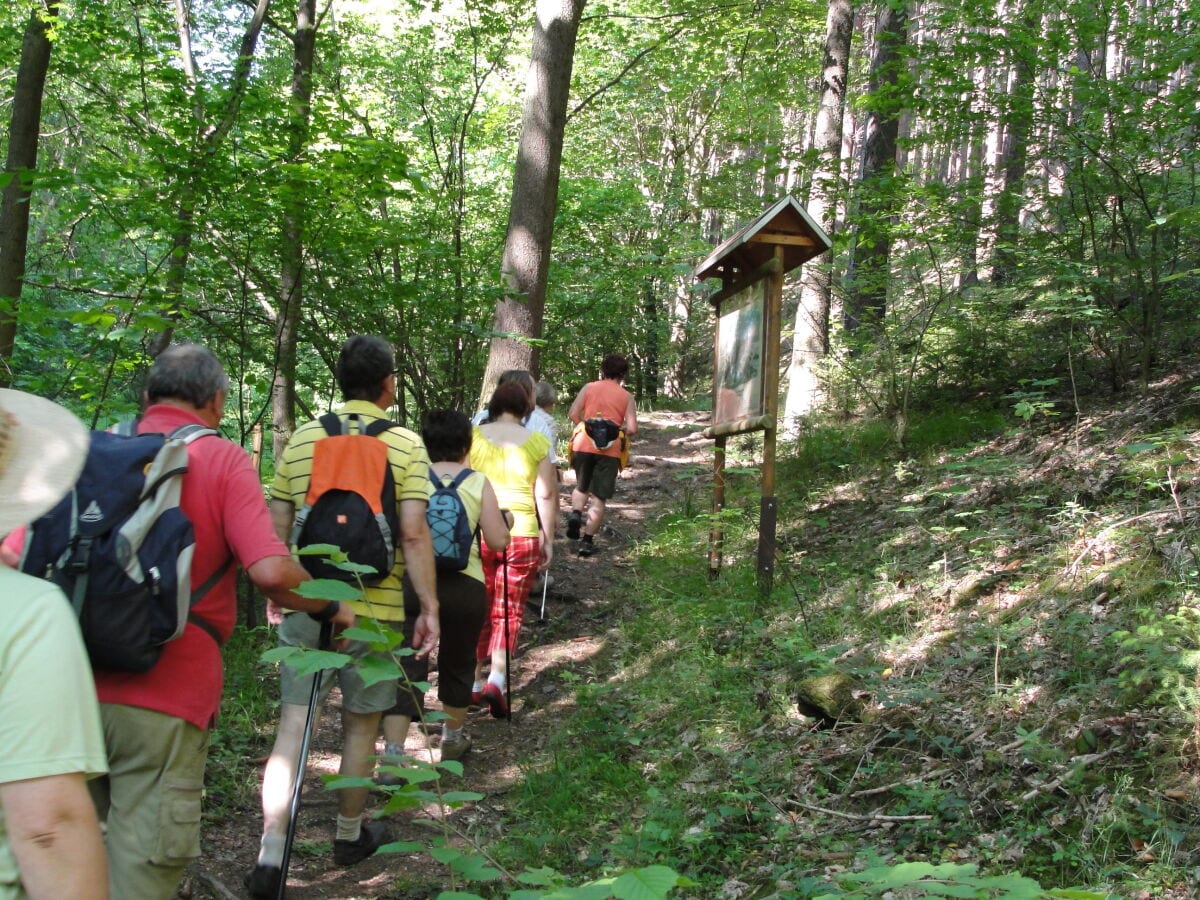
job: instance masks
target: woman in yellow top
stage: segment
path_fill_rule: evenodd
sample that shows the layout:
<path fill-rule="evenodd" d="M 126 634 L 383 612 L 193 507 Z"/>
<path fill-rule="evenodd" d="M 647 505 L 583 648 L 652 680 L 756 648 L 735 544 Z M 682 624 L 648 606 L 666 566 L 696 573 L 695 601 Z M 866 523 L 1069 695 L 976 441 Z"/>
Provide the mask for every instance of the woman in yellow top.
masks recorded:
<path fill-rule="evenodd" d="M 545 435 L 529 430 L 520 423 L 533 409 L 532 379 L 529 386 L 514 380 L 498 385 L 488 405 L 488 421 L 476 427 L 470 453 L 470 467 L 484 474 L 493 485 L 501 508 L 513 513 L 512 539 L 506 551 L 495 552 L 484 546 L 481 553 L 491 610 L 477 642 L 477 664 L 473 700 L 487 703 L 494 718 L 506 717 L 509 712 L 507 696 L 507 658 L 516 648 L 525 604 L 535 572 L 547 570 L 553 554 L 553 537 L 557 524 L 557 486 L 555 470 L 548 457 L 549 442 Z M 486 685 L 482 683 L 483 665 L 490 659 L 491 666 Z"/>

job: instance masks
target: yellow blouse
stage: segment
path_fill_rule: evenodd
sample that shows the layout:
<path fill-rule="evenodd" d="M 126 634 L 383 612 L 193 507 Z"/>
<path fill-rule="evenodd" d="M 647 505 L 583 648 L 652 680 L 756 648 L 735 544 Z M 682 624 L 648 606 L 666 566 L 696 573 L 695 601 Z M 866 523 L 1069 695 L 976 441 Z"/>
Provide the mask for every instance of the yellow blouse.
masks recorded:
<path fill-rule="evenodd" d="M 520 446 L 499 446 L 489 441 L 480 428 L 475 427 L 469 462 L 471 468 L 483 473 L 491 481 L 501 508 L 511 510 L 515 521 L 510 533 L 514 536 L 537 537 L 539 529 L 534 496 L 534 487 L 540 461 L 548 455 L 550 440 L 543 434 L 534 431 Z"/>

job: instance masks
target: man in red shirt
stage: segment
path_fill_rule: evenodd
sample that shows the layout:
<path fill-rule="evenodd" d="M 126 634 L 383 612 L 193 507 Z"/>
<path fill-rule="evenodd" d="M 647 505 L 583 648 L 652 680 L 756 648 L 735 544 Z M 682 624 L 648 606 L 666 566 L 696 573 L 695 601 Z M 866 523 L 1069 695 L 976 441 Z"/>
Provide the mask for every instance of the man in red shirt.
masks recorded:
<path fill-rule="evenodd" d="M 614 494 L 620 466 L 621 448 L 620 439 L 615 439 L 600 449 L 584 429 L 578 428 L 572 436 L 571 461 L 577 480 L 571 498 L 571 510 L 567 523 L 567 538 L 580 541 L 577 553 L 584 558 L 594 554 L 593 538 L 598 533 L 604 518 L 607 502 Z M 568 414 L 570 421 L 578 425 L 590 419 L 603 419 L 621 428 L 626 438 L 632 438 L 638 428 L 635 399 L 622 385 L 629 368 L 627 360 L 619 354 L 609 354 L 602 359 L 600 379 L 584 386 L 571 406 Z M 585 505 L 588 509 L 584 520 Z"/>
<path fill-rule="evenodd" d="M 190 622 L 181 637 L 167 644 L 158 662 L 145 673 L 95 671 L 110 772 L 90 784 L 100 818 L 106 821 L 111 897 L 133 900 L 173 899 L 186 864 L 200 853 L 201 794 L 210 732 L 218 711 L 224 682 L 220 646 L 206 630 Z M 309 577 L 274 531 L 257 472 L 242 447 L 215 435 L 196 439 L 188 445 L 189 469 L 183 480 L 181 507 L 195 528 L 192 589 L 224 570 L 218 582 L 193 608 L 193 613 L 214 627 L 224 641 L 230 636 L 236 620 L 235 569 L 240 564 L 256 587 L 277 604 L 347 628 L 356 621 L 349 606 L 297 596 L 292 590 Z M 183 425 L 194 423 L 218 427 L 230 384 L 221 364 L 208 349 L 192 344 L 172 346 L 162 353 L 148 372 L 145 388 L 148 404 L 137 433 L 169 433 Z"/>

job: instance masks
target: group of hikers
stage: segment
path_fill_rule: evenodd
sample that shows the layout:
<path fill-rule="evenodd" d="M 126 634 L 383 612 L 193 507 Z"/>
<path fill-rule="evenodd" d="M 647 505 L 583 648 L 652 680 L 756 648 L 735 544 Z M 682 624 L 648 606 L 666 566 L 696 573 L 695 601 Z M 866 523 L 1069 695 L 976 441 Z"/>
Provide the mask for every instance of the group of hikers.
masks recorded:
<path fill-rule="evenodd" d="M 279 896 L 313 709 L 337 683 L 341 696 L 341 776 L 399 784 L 409 727 L 426 714 L 416 689 L 435 659 L 442 730 L 436 748 L 440 760 L 461 760 L 473 746 L 466 728 L 470 707 L 502 719 L 510 716 L 509 671 L 533 583 L 549 576 L 559 515 L 554 388 L 521 370 L 506 372 L 474 422 L 459 410 L 426 411 L 417 434 L 386 419 L 396 397 L 395 354 L 382 338 L 358 334 L 343 344 L 334 370 L 344 405 L 296 429 L 276 465 L 267 503 L 252 459 L 217 432 L 231 384 L 215 354 L 197 344 L 172 345 L 157 357 L 145 376 L 142 412 L 129 439 L 167 441 L 187 433 L 176 504 L 189 525 L 184 609 L 176 635 L 154 647 L 148 662 L 114 668 L 88 638 L 86 572 L 67 592 L 29 562 L 55 510 L 66 509 L 81 534 L 102 517 L 95 501 L 81 500 L 84 465 L 100 442 L 64 407 L 21 391 L 0 389 L 0 663 L 0 898 L 174 898 L 186 865 L 199 855 L 205 761 L 223 690 L 221 647 L 236 626 L 236 568 L 264 595 L 280 646 L 315 648 L 335 639 L 339 650 L 359 660 L 377 651 L 337 635 L 366 617 L 403 634 L 414 653 L 404 658 L 406 679 L 366 682 L 355 664 L 314 676 L 280 664 L 280 720 L 262 785 L 263 828 L 257 861 L 243 880 L 251 898 Z M 565 531 L 580 557 L 591 556 L 637 420 L 634 398 L 622 386 L 629 364 L 616 353 L 603 358 L 599 379 L 583 386 L 567 413 L 574 427 L 566 452 L 576 477 Z M 389 571 L 344 565 L 363 588 L 353 601 L 316 600 L 296 592 L 322 562 L 293 554 L 320 517 L 322 492 L 377 459 L 386 459 L 382 509 L 372 512 L 388 544 Z M 370 787 L 339 788 L 332 860 L 338 867 L 359 863 L 392 838 L 385 823 L 365 815 Z M 465 516 L 470 548 L 448 564 L 431 533 L 435 507 Z M 326 516 L 354 544 L 365 530 L 348 511 Z M 165 591 L 158 565 L 143 574 L 152 595 Z"/>

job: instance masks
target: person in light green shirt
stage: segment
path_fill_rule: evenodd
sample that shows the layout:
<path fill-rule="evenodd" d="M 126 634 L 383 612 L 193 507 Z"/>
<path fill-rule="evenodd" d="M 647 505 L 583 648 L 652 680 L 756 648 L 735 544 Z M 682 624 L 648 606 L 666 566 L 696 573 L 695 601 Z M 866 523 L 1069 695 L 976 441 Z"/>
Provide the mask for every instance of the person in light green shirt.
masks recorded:
<path fill-rule="evenodd" d="M 0 564 L 0 900 L 103 900 L 109 896 L 104 846 L 96 813 L 87 788 L 86 780 L 108 770 L 95 689 L 89 663 L 71 606 L 59 587 Z M 48 511 L 76 480 L 86 454 L 87 432 L 77 418 L 54 403 L 18 391 L 0 390 L 0 537 L 6 536 Z"/>

